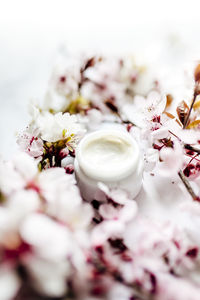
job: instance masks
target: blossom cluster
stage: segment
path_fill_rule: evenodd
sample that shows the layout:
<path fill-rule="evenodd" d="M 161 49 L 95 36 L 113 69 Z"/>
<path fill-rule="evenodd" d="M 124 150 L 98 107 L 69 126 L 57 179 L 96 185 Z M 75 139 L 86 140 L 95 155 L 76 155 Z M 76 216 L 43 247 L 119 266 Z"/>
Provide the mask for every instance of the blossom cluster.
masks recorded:
<path fill-rule="evenodd" d="M 179 99 L 177 104 L 172 95 L 165 93 L 156 78 L 147 76 L 147 71 L 143 66 L 138 66 L 132 57 L 122 57 L 87 56 L 83 55 L 65 58 L 53 71 L 45 98 L 42 106 L 31 106 L 31 122 L 24 131 L 18 135 L 17 141 L 20 151 L 8 161 L 0 160 L 0 168 L 0 299 L 7 300 L 39 299 L 122 300 L 200 300 L 200 238 L 199 234 L 200 214 L 200 64 L 194 69 L 192 97 L 189 101 Z M 110 188 L 103 183 L 98 183 L 100 191 L 90 204 L 82 197 L 76 179 L 74 169 L 74 160 L 78 143 L 84 135 L 99 128 L 105 123 L 119 123 L 138 143 L 144 164 L 143 183 L 140 193 L 133 200 L 126 190 Z"/>

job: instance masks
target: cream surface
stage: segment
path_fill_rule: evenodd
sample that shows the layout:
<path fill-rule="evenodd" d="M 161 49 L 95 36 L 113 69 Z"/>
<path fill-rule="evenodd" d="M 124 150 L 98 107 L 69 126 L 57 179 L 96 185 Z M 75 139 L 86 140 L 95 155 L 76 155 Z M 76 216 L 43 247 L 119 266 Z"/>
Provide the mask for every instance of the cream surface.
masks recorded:
<path fill-rule="evenodd" d="M 117 180 L 127 176 L 134 170 L 135 164 L 138 157 L 138 150 L 133 139 L 129 135 L 124 132 L 103 130 L 90 134 L 83 139 L 80 145 L 77 150 L 77 154 L 80 166 L 87 176 L 97 179 L 102 180 Z"/>
<path fill-rule="evenodd" d="M 111 136 L 109 136 L 97 138 L 87 143 L 83 149 L 84 153 L 84 158 L 90 163 L 99 167 L 103 170 L 106 171 L 107 169 L 110 170 L 110 168 L 118 168 L 121 163 L 126 163 L 126 161 L 130 159 L 130 155 L 134 155 L 134 151 L 131 144 L 124 140 L 120 138 Z"/>

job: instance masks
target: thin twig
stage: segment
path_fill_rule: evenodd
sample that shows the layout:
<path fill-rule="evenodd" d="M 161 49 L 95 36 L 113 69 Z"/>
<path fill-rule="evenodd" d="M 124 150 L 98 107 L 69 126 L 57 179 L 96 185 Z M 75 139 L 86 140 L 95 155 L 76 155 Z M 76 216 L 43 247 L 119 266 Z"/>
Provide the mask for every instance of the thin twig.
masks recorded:
<path fill-rule="evenodd" d="M 175 137 L 181 142 L 181 139 L 170 130 L 167 131 Z"/>
<path fill-rule="evenodd" d="M 189 182 L 186 177 L 181 170 L 180 170 L 178 174 L 187 190 L 191 196 L 194 201 L 199 201 L 199 197 L 196 195 L 191 186 Z"/>
<path fill-rule="evenodd" d="M 186 167 L 188 167 L 191 163 L 194 159 L 195 160 L 199 161 L 199 160 L 195 158 L 199 155 L 198 153 L 194 155 L 190 160 Z"/>
<path fill-rule="evenodd" d="M 184 123 L 183 128 L 184 129 L 187 127 L 190 115 L 193 108 L 194 104 L 196 100 L 196 98 L 198 94 L 199 93 L 194 92 L 194 94 L 192 102 L 190 106 L 190 108 Z"/>
<path fill-rule="evenodd" d="M 198 196 L 196 195 L 191 186 L 189 182 L 185 176 L 182 171 L 178 171 L 180 172 L 178 174 L 187 190 L 191 196 L 194 201 L 198 201 L 200 200 Z M 192 102 L 190 106 L 190 108 L 184 123 L 183 128 L 184 130 L 187 127 L 190 116 L 192 110 L 198 94 L 195 90 Z M 190 150 L 199 154 L 200 154 L 200 149 L 199 149 L 188 144 L 184 144 L 184 148 L 188 150 Z"/>

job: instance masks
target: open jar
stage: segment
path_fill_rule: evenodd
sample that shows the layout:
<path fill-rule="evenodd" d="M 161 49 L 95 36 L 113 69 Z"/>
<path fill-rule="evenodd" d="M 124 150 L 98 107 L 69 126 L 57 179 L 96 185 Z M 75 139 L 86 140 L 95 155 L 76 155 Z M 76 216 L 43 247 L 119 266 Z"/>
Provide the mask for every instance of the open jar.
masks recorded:
<path fill-rule="evenodd" d="M 120 188 L 126 190 L 130 195 L 134 199 L 139 192 L 142 184 L 143 165 L 138 145 L 128 132 L 122 130 L 110 129 L 101 129 L 88 134 L 82 139 L 77 148 L 76 152 L 76 156 L 74 164 L 77 181 L 79 187 L 83 198 L 88 201 L 95 199 L 98 191 L 99 190 L 98 183 L 102 182 L 110 188 Z"/>

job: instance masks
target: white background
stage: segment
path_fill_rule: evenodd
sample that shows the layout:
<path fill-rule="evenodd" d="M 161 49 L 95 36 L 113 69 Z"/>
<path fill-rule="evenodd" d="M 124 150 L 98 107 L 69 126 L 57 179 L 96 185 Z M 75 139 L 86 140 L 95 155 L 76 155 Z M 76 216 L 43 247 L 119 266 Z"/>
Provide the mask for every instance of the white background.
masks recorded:
<path fill-rule="evenodd" d="M 200 0 L 166 0 L 141 0 L 137 1 L 125 0 L 103 0 L 99 1 L 91 0 L 55 0 L 6 0 L 0 2 L 0 106 L 1 110 L 0 127 L 0 139 L 1 143 L 0 152 L 6 159 L 15 151 L 15 133 L 21 129 L 27 124 L 28 116 L 26 109 L 29 99 L 34 98 L 42 99 L 57 52 L 65 45 L 74 51 L 91 49 L 113 53 L 127 53 L 136 52 L 151 57 L 156 62 L 166 63 L 166 59 L 168 43 L 173 43 L 179 38 L 178 47 L 176 51 L 176 59 L 171 52 L 171 64 L 177 65 L 177 60 L 182 61 L 200 57 Z M 169 76 L 175 76 L 172 72 Z"/>

